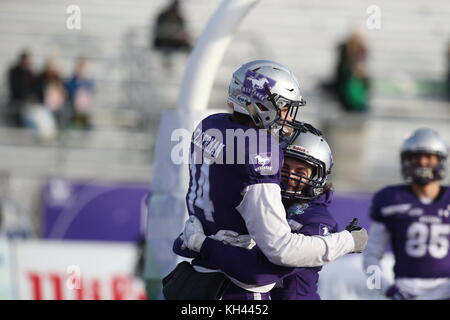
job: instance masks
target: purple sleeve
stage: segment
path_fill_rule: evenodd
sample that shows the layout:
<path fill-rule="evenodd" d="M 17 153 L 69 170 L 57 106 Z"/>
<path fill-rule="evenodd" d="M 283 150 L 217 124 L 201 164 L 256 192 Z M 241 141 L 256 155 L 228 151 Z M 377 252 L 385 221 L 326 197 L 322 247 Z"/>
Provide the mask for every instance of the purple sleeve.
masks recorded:
<path fill-rule="evenodd" d="M 207 238 L 203 244 L 200 253 L 204 261 L 213 266 L 221 266 L 216 268 L 221 270 L 226 274 L 246 284 L 264 285 L 276 282 L 303 269 L 304 268 L 298 268 L 279 266 L 270 262 L 260 250 L 256 246 L 251 250 L 224 244 L 222 242 Z M 337 232 L 337 223 L 329 219 L 317 217 L 307 225 L 303 226 L 300 233 L 307 235 L 324 235 L 328 232 Z"/>
<path fill-rule="evenodd" d="M 300 233 L 305 235 L 310 236 L 316 235 L 325 236 L 328 232 L 333 233 L 337 231 L 337 229 L 335 226 L 328 223 L 313 223 L 303 226 L 300 231 Z"/>
<path fill-rule="evenodd" d="M 329 233 L 333 233 L 338 231 L 338 225 L 325 206 L 319 206 L 307 209 L 307 213 L 292 216 L 290 219 L 294 220 L 299 223 L 304 226 L 297 232 L 308 236 L 312 236 L 316 235 L 323 236 Z"/>
<path fill-rule="evenodd" d="M 183 242 L 181 239 L 181 233 L 180 236 L 174 241 L 173 248 L 173 252 L 178 255 L 187 258 L 195 258 L 199 256 L 199 253 L 198 253 L 187 248 L 183 249 L 181 247 L 183 243 Z"/>
<path fill-rule="evenodd" d="M 297 268 L 284 267 L 276 265 L 270 262 L 256 246 L 251 250 L 243 248 L 227 245 L 219 241 L 214 240 L 207 237 L 201 248 L 200 252 L 202 259 L 211 265 L 217 266 L 221 266 L 220 269 L 229 276 L 247 284 L 264 285 L 276 282 L 281 279 L 294 273 Z"/>

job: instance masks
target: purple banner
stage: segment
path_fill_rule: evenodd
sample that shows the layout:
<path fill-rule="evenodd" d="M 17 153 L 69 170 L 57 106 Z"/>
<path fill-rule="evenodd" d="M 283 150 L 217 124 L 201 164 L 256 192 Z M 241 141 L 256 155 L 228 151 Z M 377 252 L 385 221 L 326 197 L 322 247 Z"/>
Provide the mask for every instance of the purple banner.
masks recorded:
<path fill-rule="evenodd" d="M 339 230 L 343 230 L 348 223 L 350 223 L 353 218 L 358 218 L 358 225 L 367 228 L 370 226 L 371 220 L 369 216 L 370 202 L 371 204 L 372 194 L 366 194 L 352 193 L 350 194 L 334 194 L 333 200 L 330 206 L 330 211 L 332 215 L 338 223 Z"/>
<path fill-rule="evenodd" d="M 45 187 L 43 197 L 43 238 L 61 239 L 125 241 L 136 241 L 145 233 L 147 209 L 147 198 L 149 194 L 149 188 L 148 184 L 128 183 L 110 183 L 71 181 L 56 179 L 51 179 Z M 334 194 L 333 200 L 330 207 L 330 212 L 336 220 L 341 231 L 354 217 L 358 218 L 358 225 L 368 228 L 370 224 L 369 211 L 372 194 L 365 194 L 353 193 L 351 194 Z"/>
<path fill-rule="evenodd" d="M 143 234 L 147 212 L 146 199 L 149 194 L 149 188 L 148 184 L 128 183 L 113 183 L 70 181 L 58 179 L 51 179 L 45 187 L 43 197 L 43 238 L 62 239 L 125 241 L 137 241 Z"/>

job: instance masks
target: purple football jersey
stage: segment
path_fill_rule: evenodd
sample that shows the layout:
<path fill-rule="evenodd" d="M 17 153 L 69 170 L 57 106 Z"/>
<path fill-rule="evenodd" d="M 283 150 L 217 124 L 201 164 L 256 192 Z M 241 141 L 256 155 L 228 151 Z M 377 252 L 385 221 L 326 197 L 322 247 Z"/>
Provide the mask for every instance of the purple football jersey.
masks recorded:
<path fill-rule="evenodd" d="M 332 190 L 328 190 L 328 192 L 309 204 L 307 207 L 301 210 L 290 210 L 287 207 L 288 218 L 294 220 L 302 225 L 302 228 L 297 232 L 309 236 L 318 235 L 325 236 L 330 233 L 338 232 L 338 227 L 337 223 L 328 210 L 332 197 Z M 323 267 L 311 267 L 309 268 L 296 268 L 295 273 L 286 277 L 281 280 L 281 287 L 278 286 L 271 291 L 271 296 L 273 300 L 316 300 L 321 298 L 317 293 L 318 286 L 319 272 Z"/>
<path fill-rule="evenodd" d="M 211 268 L 220 269 L 230 276 L 240 281 L 248 284 L 265 285 L 282 280 L 282 287 L 273 289 L 271 293 L 272 299 L 279 300 L 295 300 L 320 299 L 317 290 L 318 273 L 322 267 L 306 268 L 300 268 L 284 267 L 272 264 L 256 246 L 250 250 L 232 246 L 207 238 L 202 246 L 200 254 L 202 258 Z M 331 190 L 316 200 L 302 207 L 304 209 L 293 212 L 287 208 L 290 213 L 288 218 L 292 219 L 301 224 L 302 228 L 297 233 L 308 235 L 323 235 L 337 231 L 337 224 L 328 211 L 328 207 L 331 201 L 332 194 Z M 174 252 L 185 257 L 193 258 L 198 255 L 193 251 L 180 249 L 182 241 L 178 238 L 174 245 Z"/>
<path fill-rule="evenodd" d="M 250 185 L 260 183 L 280 183 L 280 175 L 283 158 L 283 153 L 278 143 L 267 130 L 260 130 L 244 125 L 233 122 L 230 114 L 221 113 L 212 115 L 204 119 L 195 130 L 191 142 L 190 182 L 186 200 L 189 215 L 195 215 L 202 223 L 206 235 L 211 235 L 222 229 L 232 230 L 242 234 L 248 234 L 245 222 L 236 208 L 242 201 L 244 188 Z M 192 262 L 205 267 L 211 267 L 199 257 Z"/>
<path fill-rule="evenodd" d="M 450 187 L 442 186 L 438 197 L 431 204 L 425 204 L 420 201 L 413 192 L 411 186 L 407 185 L 387 186 L 375 194 L 372 202 L 371 213 L 372 219 L 385 225 L 391 236 L 391 245 L 395 259 L 394 273 L 396 278 L 431 278 L 450 277 L 450 257 L 449 252 L 450 230 Z"/>

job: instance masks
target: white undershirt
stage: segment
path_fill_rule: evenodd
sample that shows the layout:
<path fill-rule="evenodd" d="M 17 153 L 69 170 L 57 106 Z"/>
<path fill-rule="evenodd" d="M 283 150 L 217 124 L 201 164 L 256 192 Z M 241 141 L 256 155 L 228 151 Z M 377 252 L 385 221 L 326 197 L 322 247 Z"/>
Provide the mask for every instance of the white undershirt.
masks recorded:
<path fill-rule="evenodd" d="M 259 248 L 272 263 L 279 265 L 295 267 L 309 267 L 322 266 L 354 250 L 354 241 L 352 236 L 349 231 L 344 231 L 324 236 L 307 236 L 300 234 L 291 233 L 291 229 L 286 219 L 286 213 L 282 203 L 280 185 L 273 183 L 261 183 L 248 186 L 243 192 L 244 196 L 242 201 L 236 209 L 240 212 L 246 224 L 249 234 L 256 242 Z"/>

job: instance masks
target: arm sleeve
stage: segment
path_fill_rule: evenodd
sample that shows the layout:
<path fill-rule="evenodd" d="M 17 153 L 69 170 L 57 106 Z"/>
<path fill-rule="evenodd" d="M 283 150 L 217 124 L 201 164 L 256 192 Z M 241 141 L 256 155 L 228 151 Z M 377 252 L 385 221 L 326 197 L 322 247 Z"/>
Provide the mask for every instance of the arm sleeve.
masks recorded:
<path fill-rule="evenodd" d="M 326 232 L 336 232 L 336 229 L 332 224 L 323 222 L 313 222 L 315 223 L 310 223 L 303 226 L 302 227 L 299 232 L 304 235 L 308 236 L 312 236 L 321 235 L 325 232 L 324 228 L 327 228 Z"/>
<path fill-rule="evenodd" d="M 250 250 L 225 244 L 221 242 L 207 237 L 201 248 L 200 252 L 202 259 L 211 265 L 220 266 L 221 271 L 233 278 L 246 284 L 261 286 L 277 282 L 279 280 L 294 273 L 296 269 L 291 267 L 285 267 L 276 265 L 270 262 L 267 258 L 256 246 Z"/>
<path fill-rule="evenodd" d="M 373 266 L 378 266 L 381 270 L 380 262 L 385 252 L 387 246 L 390 240 L 390 234 L 385 225 L 382 223 L 374 221 L 371 226 L 369 230 L 369 239 L 366 247 L 363 253 L 363 261 L 364 273 L 367 274 L 368 267 Z M 384 292 L 388 288 L 390 284 L 385 277 L 381 277 L 381 288 Z"/>
<path fill-rule="evenodd" d="M 300 234 L 292 234 L 286 218 L 286 213 L 281 200 L 280 186 L 274 183 L 261 183 L 250 185 L 244 189 L 245 193 L 242 202 L 235 208 L 239 211 L 245 222 L 250 235 L 267 258 L 273 263 L 279 265 L 297 267 L 310 267 L 321 266 L 342 256 L 354 250 L 354 242 L 350 232 L 344 231 L 326 236 L 307 236 Z"/>
<path fill-rule="evenodd" d="M 257 246 L 250 250 L 225 244 L 219 241 L 207 238 L 202 246 L 200 253 L 202 257 L 208 264 L 220 266 L 221 270 L 228 275 L 244 283 L 251 285 L 257 285 L 261 286 L 276 282 L 296 272 L 300 269 L 298 268 L 278 266 L 270 262 Z M 301 233 L 307 235 L 320 235 L 322 227 L 328 227 L 331 232 L 336 228 L 331 224 L 317 222 L 302 226 Z"/>

